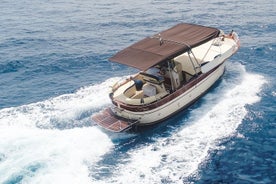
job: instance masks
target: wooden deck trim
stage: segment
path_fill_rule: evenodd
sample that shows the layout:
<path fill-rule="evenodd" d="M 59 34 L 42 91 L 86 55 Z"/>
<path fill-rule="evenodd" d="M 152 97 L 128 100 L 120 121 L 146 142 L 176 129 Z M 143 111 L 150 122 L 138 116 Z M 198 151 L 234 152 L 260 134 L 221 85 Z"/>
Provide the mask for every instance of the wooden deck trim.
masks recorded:
<path fill-rule="evenodd" d="M 121 118 L 115 115 L 110 108 L 107 108 L 92 116 L 92 120 L 98 125 L 103 128 L 113 132 L 122 132 L 130 129 L 133 125 L 138 123 L 138 121 L 134 120 L 130 120 Z"/>

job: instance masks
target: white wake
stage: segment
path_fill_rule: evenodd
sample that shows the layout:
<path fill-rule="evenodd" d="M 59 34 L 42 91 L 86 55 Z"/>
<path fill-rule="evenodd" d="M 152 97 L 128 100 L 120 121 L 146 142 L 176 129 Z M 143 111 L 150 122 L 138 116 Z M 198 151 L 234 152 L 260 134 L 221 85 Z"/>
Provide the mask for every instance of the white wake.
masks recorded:
<path fill-rule="evenodd" d="M 88 165 L 90 166 L 97 162 L 107 152 L 114 146 L 109 137 L 101 131 L 95 126 L 89 125 L 90 121 L 90 117 L 93 112 L 110 103 L 108 96 L 108 89 L 118 78 L 111 78 L 101 84 L 85 87 L 72 94 L 68 94 L 60 96 L 44 101 L 17 107 L 8 108 L 0 110 L 0 183 L 48 183 L 90 183 Z"/>

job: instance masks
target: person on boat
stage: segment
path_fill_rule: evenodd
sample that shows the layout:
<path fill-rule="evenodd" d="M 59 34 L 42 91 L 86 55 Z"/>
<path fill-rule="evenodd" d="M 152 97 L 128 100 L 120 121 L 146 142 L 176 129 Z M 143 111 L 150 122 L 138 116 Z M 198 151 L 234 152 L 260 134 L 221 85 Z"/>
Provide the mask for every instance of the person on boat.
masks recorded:
<path fill-rule="evenodd" d="M 136 91 L 141 91 L 143 86 L 143 81 L 139 79 L 135 79 L 132 77 L 129 78 L 134 81 L 134 84 L 136 88 Z"/>

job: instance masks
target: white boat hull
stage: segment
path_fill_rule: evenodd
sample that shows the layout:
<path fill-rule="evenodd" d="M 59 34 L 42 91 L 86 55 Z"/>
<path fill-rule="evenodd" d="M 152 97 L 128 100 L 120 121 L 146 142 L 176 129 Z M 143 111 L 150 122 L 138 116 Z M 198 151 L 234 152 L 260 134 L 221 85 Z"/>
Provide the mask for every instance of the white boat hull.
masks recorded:
<path fill-rule="evenodd" d="M 117 107 L 114 108 L 114 113 L 119 116 L 122 117 L 129 119 L 134 119 L 139 121 L 138 125 L 140 126 L 153 124 L 157 122 L 159 122 L 169 117 L 178 112 L 189 105 L 205 93 L 222 75 L 224 71 L 225 66 L 225 62 L 218 67 L 218 68 L 205 78 L 187 91 L 171 101 L 157 108 L 148 111 L 138 112 L 129 111 L 125 109 L 121 109 Z"/>

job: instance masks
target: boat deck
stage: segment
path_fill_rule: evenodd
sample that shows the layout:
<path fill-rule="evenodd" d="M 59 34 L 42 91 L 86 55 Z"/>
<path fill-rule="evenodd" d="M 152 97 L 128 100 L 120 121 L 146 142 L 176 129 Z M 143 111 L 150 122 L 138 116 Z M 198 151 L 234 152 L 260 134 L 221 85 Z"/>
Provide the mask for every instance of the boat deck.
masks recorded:
<path fill-rule="evenodd" d="M 134 124 L 138 123 L 139 122 L 135 120 L 131 120 L 123 119 L 114 115 L 114 114 L 110 108 L 107 108 L 92 116 L 92 120 L 101 127 L 110 131 L 117 132 L 121 132 L 129 130 Z"/>

